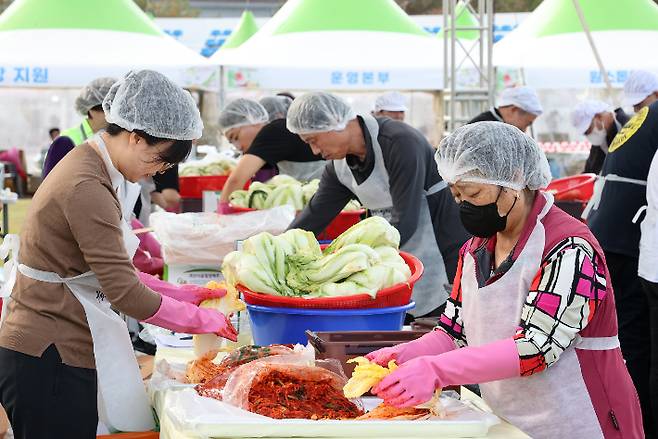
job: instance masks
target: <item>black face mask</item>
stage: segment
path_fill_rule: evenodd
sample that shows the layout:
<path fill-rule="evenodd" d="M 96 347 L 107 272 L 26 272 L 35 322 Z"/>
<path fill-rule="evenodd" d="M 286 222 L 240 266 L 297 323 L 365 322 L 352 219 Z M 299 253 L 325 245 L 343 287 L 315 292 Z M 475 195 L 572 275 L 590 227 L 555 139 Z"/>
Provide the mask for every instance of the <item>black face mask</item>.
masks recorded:
<path fill-rule="evenodd" d="M 498 212 L 497 206 L 497 202 L 502 192 L 502 187 L 496 199 L 493 203 L 482 205 L 475 205 L 467 201 L 460 202 L 460 218 L 463 225 L 468 232 L 477 237 L 484 238 L 489 238 L 498 232 L 503 231 L 506 227 L 507 218 L 514 206 L 518 198 L 515 198 L 513 204 L 506 214 L 501 217 Z"/>

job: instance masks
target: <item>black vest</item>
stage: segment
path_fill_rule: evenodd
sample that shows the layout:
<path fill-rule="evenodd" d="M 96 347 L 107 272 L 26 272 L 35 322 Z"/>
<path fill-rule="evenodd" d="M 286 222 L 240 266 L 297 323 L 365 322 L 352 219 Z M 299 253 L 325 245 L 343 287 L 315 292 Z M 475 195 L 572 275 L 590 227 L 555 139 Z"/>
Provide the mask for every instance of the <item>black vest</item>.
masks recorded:
<path fill-rule="evenodd" d="M 603 190 L 598 210 L 592 211 L 587 219 L 588 225 L 605 251 L 624 254 L 628 256 L 639 257 L 640 225 L 631 222 L 639 208 L 646 204 L 646 186 L 623 182 L 607 181 Z M 658 148 L 658 101 L 640 111 L 627 122 L 611 143 L 601 171 L 602 176 L 613 174 L 622 177 L 646 181 L 652 159 Z"/>

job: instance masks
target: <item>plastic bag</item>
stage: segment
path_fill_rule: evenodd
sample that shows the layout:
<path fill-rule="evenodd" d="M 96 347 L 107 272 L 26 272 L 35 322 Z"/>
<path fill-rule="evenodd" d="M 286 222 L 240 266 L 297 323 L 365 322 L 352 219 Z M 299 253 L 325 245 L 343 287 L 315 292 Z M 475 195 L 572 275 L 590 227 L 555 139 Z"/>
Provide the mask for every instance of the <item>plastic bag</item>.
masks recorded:
<path fill-rule="evenodd" d="M 220 266 L 226 254 L 235 250 L 235 240 L 243 240 L 260 232 L 268 232 L 274 234 L 282 233 L 294 219 L 295 212 L 291 206 L 281 206 L 268 210 L 256 211 L 235 215 L 219 215 L 212 213 L 192 213 L 176 214 L 165 212 L 153 213 L 150 217 L 150 222 L 158 239 L 162 243 L 163 258 L 166 264 L 203 265 Z"/>
<path fill-rule="evenodd" d="M 215 370 L 216 375 L 207 381 L 196 386 L 195 389 L 199 395 L 216 399 L 222 400 L 222 394 L 224 387 L 230 376 L 236 369 L 243 365 L 256 360 L 273 356 L 290 355 L 294 352 L 291 348 L 281 345 L 275 345 L 263 347 L 252 345 L 248 345 L 235 350 L 231 352 L 219 362 Z M 204 359 L 198 359 L 193 362 L 204 361 Z"/>
<path fill-rule="evenodd" d="M 357 402 L 347 400 L 343 395 L 342 389 L 347 380 L 339 363 L 329 361 L 309 362 L 304 355 L 269 357 L 246 364 L 235 370 L 226 383 L 223 394 L 223 401 L 248 411 L 274 418 L 337 419 L 352 418 L 363 414 L 362 406 Z"/>

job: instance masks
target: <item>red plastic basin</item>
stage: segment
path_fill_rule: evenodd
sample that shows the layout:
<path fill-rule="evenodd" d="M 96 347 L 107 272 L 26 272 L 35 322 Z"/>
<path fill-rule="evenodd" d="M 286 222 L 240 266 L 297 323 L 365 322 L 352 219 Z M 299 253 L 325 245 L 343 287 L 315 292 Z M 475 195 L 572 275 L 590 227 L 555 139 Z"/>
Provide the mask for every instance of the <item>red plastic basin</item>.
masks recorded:
<path fill-rule="evenodd" d="M 591 173 L 582 174 L 553 180 L 545 190 L 548 192 L 552 192 L 556 201 L 588 201 L 592 196 L 596 179 L 596 174 Z"/>
<path fill-rule="evenodd" d="M 411 299 L 414 285 L 422 276 L 424 269 L 422 262 L 414 256 L 401 250 L 399 253 L 411 270 L 411 275 L 407 282 L 397 284 L 379 291 L 374 299 L 368 294 L 361 294 L 339 297 L 302 298 L 298 297 L 286 297 L 254 292 L 241 285 L 236 286 L 238 290 L 242 292 L 245 302 L 251 305 L 285 308 L 339 309 L 382 308 L 408 305 Z M 323 244 L 322 248 L 327 247 Z"/>

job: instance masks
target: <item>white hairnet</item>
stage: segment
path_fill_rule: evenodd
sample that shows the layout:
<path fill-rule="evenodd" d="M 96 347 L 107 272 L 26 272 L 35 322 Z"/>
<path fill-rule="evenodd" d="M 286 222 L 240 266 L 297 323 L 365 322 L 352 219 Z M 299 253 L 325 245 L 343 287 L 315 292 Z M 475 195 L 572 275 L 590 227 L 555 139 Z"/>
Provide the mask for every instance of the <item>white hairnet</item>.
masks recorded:
<path fill-rule="evenodd" d="M 391 92 L 378 96 L 375 102 L 374 112 L 383 111 L 400 111 L 405 112 L 408 110 L 406 104 L 406 100 L 404 96 L 398 92 Z"/>
<path fill-rule="evenodd" d="M 535 190 L 546 187 L 551 180 L 550 168 L 545 154 L 533 139 L 514 126 L 500 122 L 478 122 L 460 127 L 442 141 L 435 155 L 439 173 L 446 183 L 453 184 L 459 181 L 484 183 L 506 187 L 516 190 L 528 189 Z"/>
<path fill-rule="evenodd" d="M 229 103 L 221 112 L 219 116 L 219 129 L 224 133 L 230 129 L 248 125 L 265 124 L 269 123 L 269 115 L 266 109 L 258 102 L 252 99 L 238 98 Z"/>
<path fill-rule="evenodd" d="M 501 107 L 512 105 L 534 115 L 538 116 L 543 113 L 543 109 L 539 100 L 539 98 L 536 92 L 533 88 L 526 86 L 520 86 L 516 87 L 511 87 L 503 90 L 498 101 L 498 106 Z"/>
<path fill-rule="evenodd" d="M 199 111 L 193 98 L 189 92 L 184 90 L 162 74 L 151 70 L 130 71 L 125 77 L 114 84 L 103 101 L 103 107 L 107 122 L 115 124 L 129 131 L 140 130 L 154 137 L 173 140 L 193 140 L 202 137 L 203 124 Z"/>
<path fill-rule="evenodd" d="M 608 104 L 604 102 L 596 100 L 587 100 L 578 104 L 571 113 L 571 121 L 573 126 L 579 133 L 584 134 L 589 128 L 595 115 L 608 111 L 612 111 L 612 107 Z"/>
<path fill-rule="evenodd" d="M 623 106 L 633 106 L 638 104 L 644 100 L 650 95 L 658 90 L 658 78 L 652 73 L 647 71 L 638 70 L 631 72 L 631 73 L 624 85 L 624 93 Z"/>
<path fill-rule="evenodd" d="M 118 79 L 111 77 L 102 77 L 93 80 L 82 89 L 75 101 L 75 107 L 77 112 L 85 117 L 91 109 L 102 104 L 105 97 L 108 93 L 111 87 Z"/>
<path fill-rule="evenodd" d="M 356 118 L 356 114 L 349 104 L 339 97 L 325 92 L 310 92 L 296 99 L 293 102 L 288 112 L 287 121 L 287 126 L 288 130 L 296 134 L 308 134 L 320 132 L 335 131 L 340 131 L 344 129 L 349 121 Z"/>
<path fill-rule="evenodd" d="M 270 122 L 277 119 L 282 119 L 286 118 L 288 110 L 293 100 L 286 96 L 268 96 L 260 99 L 259 103 L 265 108 L 269 116 L 269 120 Z"/>

